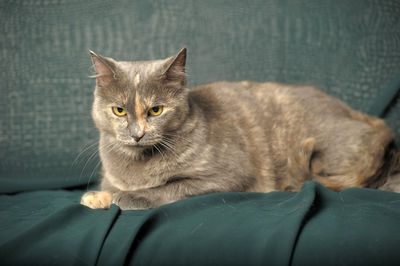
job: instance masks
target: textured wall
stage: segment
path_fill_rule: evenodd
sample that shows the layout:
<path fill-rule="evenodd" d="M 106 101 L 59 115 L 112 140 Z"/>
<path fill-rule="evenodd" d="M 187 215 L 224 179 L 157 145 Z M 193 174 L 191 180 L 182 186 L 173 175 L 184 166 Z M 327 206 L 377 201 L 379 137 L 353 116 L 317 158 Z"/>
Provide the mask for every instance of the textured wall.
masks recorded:
<path fill-rule="evenodd" d="M 20 179 L 20 186 L 34 187 L 31 180 L 40 187 L 53 187 L 86 183 L 90 176 L 97 176 L 95 151 L 97 134 L 90 119 L 90 110 L 94 80 L 87 78 L 92 72 L 88 49 L 121 60 L 137 60 L 163 58 L 174 54 L 185 44 L 188 49 L 188 80 L 190 86 L 217 80 L 238 80 L 277 81 L 316 84 L 329 93 L 339 97 L 356 109 L 379 115 L 398 89 L 400 84 L 394 81 L 400 72 L 400 2 L 374 0 L 356 1 L 310 0 L 286 1 L 282 0 L 256 1 L 141 1 L 119 0 L 115 1 L 57 0 L 4 1 L 0 3 L 0 96 L 0 174 L 2 182 L 11 186 Z M 400 135 L 400 106 L 398 102 L 387 115 L 390 125 Z"/>

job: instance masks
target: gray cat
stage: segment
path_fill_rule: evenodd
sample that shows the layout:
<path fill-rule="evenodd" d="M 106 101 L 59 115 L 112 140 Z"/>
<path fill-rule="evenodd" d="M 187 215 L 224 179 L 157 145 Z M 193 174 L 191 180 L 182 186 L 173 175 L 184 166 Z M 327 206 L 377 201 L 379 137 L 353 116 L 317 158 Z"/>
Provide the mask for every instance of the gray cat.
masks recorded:
<path fill-rule="evenodd" d="M 122 209 L 148 209 L 201 194 L 232 191 L 267 192 L 278 190 L 298 191 L 306 180 L 316 180 L 328 188 L 338 191 L 350 187 L 367 187 L 376 188 L 384 184 L 390 174 L 400 170 L 400 152 L 394 145 L 394 135 L 385 124 L 383 120 L 354 111 L 342 102 L 310 86 L 295 86 L 276 83 L 236 82 L 219 82 L 203 85 L 189 90 L 186 86 L 185 64 L 187 48 L 183 48 L 177 55 L 163 60 L 136 62 L 122 62 L 91 53 L 96 73 L 96 84 L 92 114 L 95 123 L 100 133 L 99 150 L 102 166 L 101 191 L 86 192 L 82 197 L 81 203 L 92 208 L 109 208 L 112 203 L 116 204 Z"/>

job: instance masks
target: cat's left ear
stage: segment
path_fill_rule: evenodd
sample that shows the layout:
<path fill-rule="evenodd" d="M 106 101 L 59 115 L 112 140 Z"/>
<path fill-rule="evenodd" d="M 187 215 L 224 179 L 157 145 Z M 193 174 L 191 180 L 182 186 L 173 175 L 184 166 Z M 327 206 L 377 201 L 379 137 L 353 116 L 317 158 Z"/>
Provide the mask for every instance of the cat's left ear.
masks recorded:
<path fill-rule="evenodd" d="M 162 80 L 167 83 L 171 83 L 175 85 L 175 86 L 179 86 L 183 87 L 186 83 L 186 75 L 185 71 L 186 57 L 186 47 L 183 47 L 179 52 L 178 54 L 170 58 L 166 59 L 166 61 L 164 65 L 164 70 L 162 76 Z"/>
<path fill-rule="evenodd" d="M 92 51 L 89 51 L 91 56 L 92 60 L 96 73 L 97 74 L 91 77 L 95 77 L 98 85 L 106 85 L 110 83 L 116 79 L 116 69 L 115 62 L 113 59 L 104 57 L 99 55 L 98 55 Z"/>

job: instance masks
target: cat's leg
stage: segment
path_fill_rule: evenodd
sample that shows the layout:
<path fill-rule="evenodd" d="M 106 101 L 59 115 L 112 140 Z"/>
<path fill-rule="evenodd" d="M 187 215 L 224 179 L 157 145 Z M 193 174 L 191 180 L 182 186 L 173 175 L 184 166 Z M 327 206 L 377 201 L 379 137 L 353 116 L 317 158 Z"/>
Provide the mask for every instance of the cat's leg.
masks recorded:
<path fill-rule="evenodd" d="M 375 188 L 381 186 L 386 180 L 387 174 L 380 173 L 386 165 L 388 158 L 388 153 L 391 149 L 390 144 L 394 138 L 393 134 L 380 119 L 374 118 L 370 118 L 362 124 L 357 121 L 353 122 L 354 124 L 348 124 L 348 128 L 338 128 L 338 132 L 331 132 L 337 137 L 330 142 L 320 153 L 320 158 L 323 162 L 322 169 L 322 173 L 314 176 L 314 180 L 331 189 L 337 191 L 352 187 L 368 187 Z M 350 134 L 353 130 L 354 134 Z M 342 135 L 340 130 L 343 131 Z"/>
<path fill-rule="evenodd" d="M 325 176 L 317 176 L 314 180 L 333 190 L 339 191 L 351 187 L 363 187 L 376 188 L 389 191 L 400 192 L 400 174 L 395 174 L 398 170 L 399 165 L 393 165 L 393 163 L 399 163 L 395 161 L 390 156 L 396 156 L 396 151 L 391 150 L 390 146 L 383 151 L 375 150 L 375 152 L 369 153 L 366 150 L 364 154 L 358 154 L 359 160 L 343 170 L 347 172 L 342 174 Z"/>
<path fill-rule="evenodd" d="M 385 149 L 381 148 L 388 140 L 383 138 L 378 146 L 372 141 L 369 143 L 354 145 L 355 141 L 350 145 L 338 145 L 334 148 L 334 152 L 329 152 L 329 150 L 318 150 L 315 138 L 306 138 L 298 147 L 294 148 L 291 156 L 289 156 L 287 166 L 287 177 L 286 182 L 282 182 L 280 189 L 288 191 L 298 191 L 306 180 L 313 180 L 318 182 L 328 188 L 337 191 L 352 187 L 375 187 L 381 185 L 386 180 L 372 180 L 380 167 L 384 164 L 385 157 Z M 342 157 L 337 155 L 342 153 Z"/>
<path fill-rule="evenodd" d="M 112 194 L 108 192 L 104 191 L 89 191 L 84 194 L 81 198 L 81 204 L 93 209 L 109 209 L 112 202 Z"/>
<path fill-rule="evenodd" d="M 313 180 L 318 182 L 328 188 L 337 191 L 353 186 L 359 186 L 357 182 L 360 178 L 352 173 L 348 175 L 335 174 L 333 175 L 326 175 L 322 172 L 325 170 L 323 163 L 320 159 L 321 153 L 315 150 L 316 143 L 315 138 L 310 137 L 301 142 L 299 146 L 294 148 L 291 156 L 289 156 L 287 164 L 287 181 L 281 184 L 281 190 L 290 191 L 299 191 L 306 180 Z"/>
<path fill-rule="evenodd" d="M 154 197 L 154 195 L 150 196 L 150 195 L 150 193 L 145 193 L 145 189 L 140 191 L 120 191 L 113 194 L 112 203 L 117 205 L 123 210 L 134 210 L 149 209 L 154 208 L 160 205 L 162 205 L 161 201 L 158 197 Z M 143 195 L 145 194 L 149 194 L 149 195 Z M 169 203 L 165 202 L 164 204 Z"/>
<path fill-rule="evenodd" d="M 201 179 L 182 178 L 180 179 L 175 179 L 162 186 L 146 189 L 135 191 L 120 191 L 113 194 L 113 203 L 119 206 L 123 210 L 151 209 L 159 206 L 188 198 L 194 196 L 211 193 L 229 191 L 234 191 L 228 186 L 211 180 Z"/>
<path fill-rule="evenodd" d="M 316 175 L 312 175 L 313 180 L 332 190 L 337 191 L 352 187 L 369 187 L 368 182 L 383 164 L 384 157 L 384 153 L 379 151 L 373 152 L 363 151 L 357 152 L 353 152 L 349 149 L 347 154 L 342 156 L 342 158 L 322 152 L 322 159 L 324 162 L 322 166 L 322 172 Z"/>
<path fill-rule="evenodd" d="M 365 176 L 359 176 L 364 173 L 355 171 L 358 165 L 354 165 L 353 170 L 351 167 L 345 168 L 342 167 L 343 164 L 337 164 L 337 173 L 328 174 L 324 171 L 328 169 L 321 159 L 322 156 L 325 161 L 328 156 L 325 154 L 315 150 L 315 138 L 308 138 L 297 147 L 293 149 L 292 155 L 288 157 L 287 168 L 287 180 L 281 184 L 281 190 L 290 191 L 299 191 L 302 185 L 308 180 L 313 180 L 332 190 L 339 191 L 346 188 L 353 187 L 362 187 L 361 180 L 365 180 Z M 340 173 L 340 170 L 345 170 L 344 174 Z M 346 159 L 344 157 L 341 163 Z M 329 167 L 332 167 L 332 162 Z"/>

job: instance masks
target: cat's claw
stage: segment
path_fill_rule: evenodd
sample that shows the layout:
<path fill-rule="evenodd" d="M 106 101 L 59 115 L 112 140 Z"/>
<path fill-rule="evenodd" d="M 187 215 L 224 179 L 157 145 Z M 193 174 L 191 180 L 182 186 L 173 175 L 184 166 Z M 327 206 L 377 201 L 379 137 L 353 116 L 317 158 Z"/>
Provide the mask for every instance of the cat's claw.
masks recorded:
<path fill-rule="evenodd" d="M 112 202 L 112 194 L 108 192 L 104 191 L 89 191 L 84 194 L 81 198 L 81 204 L 93 209 L 109 209 Z"/>

